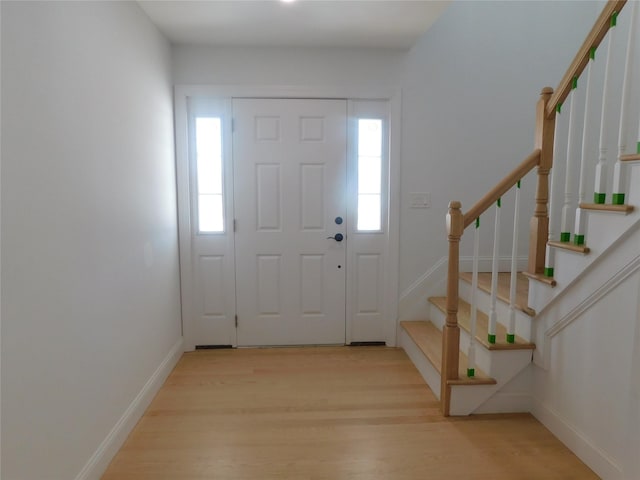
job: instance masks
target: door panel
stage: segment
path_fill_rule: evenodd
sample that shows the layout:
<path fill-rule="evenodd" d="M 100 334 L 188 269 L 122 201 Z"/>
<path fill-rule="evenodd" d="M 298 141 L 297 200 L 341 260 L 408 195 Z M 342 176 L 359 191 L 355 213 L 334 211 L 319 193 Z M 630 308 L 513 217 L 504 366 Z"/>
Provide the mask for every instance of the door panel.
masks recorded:
<path fill-rule="evenodd" d="M 389 318 L 395 319 L 397 314 L 395 310 L 397 286 L 392 283 L 393 273 L 389 263 L 390 254 L 389 249 L 389 168 L 389 124 L 388 101 L 351 101 L 349 105 L 350 133 L 350 147 L 348 171 L 350 180 L 349 197 L 349 279 L 347 290 L 348 305 L 347 312 L 349 327 L 346 341 L 389 341 Z M 358 162 L 360 138 L 359 119 L 381 120 L 381 143 L 379 153 L 378 171 L 368 177 L 360 175 Z M 369 193 L 370 183 L 380 185 L 379 197 L 375 198 L 371 210 L 375 212 L 379 207 L 380 229 L 374 231 L 358 230 L 359 202 L 367 199 L 359 196 L 359 189 Z M 373 155 L 365 147 L 364 156 Z M 362 186 L 358 185 L 361 179 L 369 182 L 364 181 Z M 376 166 L 375 162 L 370 162 L 370 166 Z"/>
<path fill-rule="evenodd" d="M 346 223 L 336 224 L 335 217 L 346 218 L 346 100 L 251 99 L 233 100 L 234 131 L 233 135 L 236 231 L 235 238 L 236 260 L 236 283 L 239 345 L 341 344 L 345 342 L 346 238 L 341 242 L 332 239 L 336 233 L 346 234 Z"/>
<path fill-rule="evenodd" d="M 194 321 L 184 328 L 187 346 L 236 345 L 235 324 L 235 270 L 233 246 L 233 185 L 231 171 L 231 130 L 230 125 L 231 101 L 215 99 L 199 99 L 189 103 L 188 129 L 189 133 L 188 154 L 189 161 L 190 235 L 191 264 L 193 271 L 193 285 L 190 278 L 183 278 L 183 290 L 188 290 L 192 284 L 193 296 L 187 296 L 183 301 L 186 314 L 193 316 Z M 210 205 L 200 202 L 199 187 L 212 183 L 221 183 L 222 189 L 223 216 L 220 231 L 210 232 L 200 224 L 200 210 Z M 202 168 L 198 172 L 198 165 L 204 165 L 198 159 L 199 154 L 212 155 L 211 146 L 215 146 L 221 156 L 217 172 L 209 168 Z M 221 130 L 217 131 L 204 130 L 197 133 L 196 123 L 200 119 L 220 119 Z M 216 138 L 196 138 L 197 134 L 204 136 L 215 136 Z"/>

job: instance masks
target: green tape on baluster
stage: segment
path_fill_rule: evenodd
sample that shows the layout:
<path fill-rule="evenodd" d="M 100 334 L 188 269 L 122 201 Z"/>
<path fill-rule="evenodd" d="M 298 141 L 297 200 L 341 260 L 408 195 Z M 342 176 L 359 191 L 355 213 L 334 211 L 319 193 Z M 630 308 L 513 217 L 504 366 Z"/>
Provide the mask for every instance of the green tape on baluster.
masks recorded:
<path fill-rule="evenodd" d="M 570 232 L 561 232 L 560 237 L 560 241 L 563 242 L 570 242 Z"/>
<path fill-rule="evenodd" d="M 501 207 L 501 198 L 498 198 L 497 201 L 497 207 Z"/>
<path fill-rule="evenodd" d="M 475 375 L 475 369 L 473 368 L 468 368 L 467 371 L 467 377 L 474 377 Z"/>
<path fill-rule="evenodd" d="M 578 85 L 578 77 L 576 76 L 574 76 L 572 80 L 572 89 L 577 89 Z"/>
<path fill-rule="evenodd" d="M 615 27 L 617 23 L 618 12 L 616 11 L 614 11 L 611 17 L 610 23 L 610 27 Z"/>
<path fill-rule="evenodd" d="M 514 344 L 515 342 L 515 334 L 508 334 L 507 332 L 506 337 L 507 343 Z"/>
<path fill-rule="evenodd" d="M 478 217 L 476 218 L 475 227 L 478 228 L 479 228 L 480 224 L 480 217 Z"/>
<path fill-rule="evenodd" d="M 496 342 L 496 335 L 494 334 L 488 334 L 488 342 L 491 344 L 495 344 Z"/>
<path fill-rule="evenodd" d="M 623 193 L 614 193 L 612 196 L 612 204 L 615 205 L 624 205 L 625 199 L 625 194 Z"/>
<path fill-rule="evenodd" d="M 591 47 L 589 54 L 589 56 L 591 60 L 595 60 L 596 47 Z"/>
<path fill-rule="evenodd" d="M 574 235 L 574 244 L 578 246 L 583 245 L 584 245 L 585 242 L 584 235 L 576 235 L 578 234 Z"/>
<path fill-rule="evenodd" d="M 556 111 L 559 115 L 561 113 L 562 105 L 562 103 L 558 103 L 556 107 Z"/>
<path fill-rule="evenodd" d="M 517 188 L 521 188 L 521 180 L 518 180 L 517 184 Z"/>
<path fill-rule="evenodd" d="M 594 203 L 597 204 L 605 204 L 606 198 L 606 193 L 594 193 Z"/>
<path fill-rule="evenodd" d="M 640 154 L 640 141 L 638 141 L 637 144 L 637 153 Z"/>
<path fill-rule="evenodd" d="M 554 268 L 552 267 L 545 267 L 544 272 L 544 274 L 546 277 L 553 278 L 554 274 Z"/>

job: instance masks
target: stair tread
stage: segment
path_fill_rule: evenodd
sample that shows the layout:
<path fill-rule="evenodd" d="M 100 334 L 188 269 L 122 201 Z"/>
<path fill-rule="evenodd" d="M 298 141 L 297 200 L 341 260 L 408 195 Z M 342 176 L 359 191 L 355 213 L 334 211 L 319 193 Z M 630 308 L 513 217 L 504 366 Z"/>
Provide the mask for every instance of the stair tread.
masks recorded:
<path fill-rule="evenodd" d="M 528 306 L 528 278 L 522 272 L 518 272 L 516 282 L 516 308 L 529 316 L 535 316 L 535 311 Z M 510 304 L 510 292 L 511 274 L 508 272 L 498 272 L 498 287 L 497 298 L 506 304 Z M 491 293 L 491 272 L 478 272 L 478 287 L 486 293 Z M 460 272 L 459 276 L 463 280 L 471 284 L 472 280 L 472 272 Z"/>
<path fill-rule="evenodd" d="M 475 339 L 486 348 L 490 350 L 512 350 L 535 349 L 535 344 L 528 342 L 516 334 L 515 343 L 506 343 L 507 328 L 499 322 L 496 325 L 496 344 L 491 344 L 488 340 L 488 328 L 489 320 L 488 315 L 480 310 L 477 310 L 476 333 Z M 458 313 L 458 323 L 461 328 L 470 333 L 471 304 L 459 298 Z M 446 297 L 432 297 L 428 300 L 446 315 Z"/>
<path fill-rule="evenodd" d="M 620 158 L 621 161 L 640 161 L 640 153 L 636 153 L 638 154 L 634 154 L 622 155 Z"/>
<path fill-rule="evenodd" d="M 400 324 L 429 361 L 440 374 L 442 370 L 442 331 L 437 328 L 432 322 L 428 321 L 402 321 Z M 490 377 L 480 369 L 475 367 L 475 377 L 466 377 L 468 361 L 467 356 L 462 352 L 459 353 L 459 379 L 447 382 L 451 385 L 476 385 L 497 384 L 496 380 Z"/>
<path fill-rule="evenodd" d="M 610 212 L 627 214 L 634 211 L 634 206 L 626 204 L 622 205 L 603 204 L 587 203 L 580 203 L 580 208 L 586 210 L 596 211 L 603 212 Z"/>
<path fill-rule="evenodd" d="M 553 277 L 548 277 L 544 275 L 540 274 L 533 274 L 529 272 L 523 272 L 523 275 L 530 279 L 536 280 L 537 281 L 548 285 L 552 287 L 556 287 L 557 283 Z"/>
<path fill-rule="evenodd" d="M 591 251 L 586 245 L 577 246 L 569 242 L 550 241 L 546 243 L 550 246 L 574 252 L 576 253 L 587 254 Z"/>

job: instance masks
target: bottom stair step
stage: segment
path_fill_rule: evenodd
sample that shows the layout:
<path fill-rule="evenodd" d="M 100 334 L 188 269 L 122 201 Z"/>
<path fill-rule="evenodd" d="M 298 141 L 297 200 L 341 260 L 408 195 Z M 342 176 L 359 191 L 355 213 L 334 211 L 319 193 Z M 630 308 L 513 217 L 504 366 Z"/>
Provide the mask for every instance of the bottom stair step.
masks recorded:
<path fill-rule="evenodd" d="M 401 326 L 437 371 L 441 374 L 442 368 L 442 333 L 431 321 L 404 321 L 400 322 Z M 481 370 L 475 367 L 475 377 L 466 377 L 468 361 L 467 356 L 462 352 L 459 353 L 459 379 L 449 381 L 449 385 L 492 385 L 497 383 L 496 380 L 488 376 Z"/>

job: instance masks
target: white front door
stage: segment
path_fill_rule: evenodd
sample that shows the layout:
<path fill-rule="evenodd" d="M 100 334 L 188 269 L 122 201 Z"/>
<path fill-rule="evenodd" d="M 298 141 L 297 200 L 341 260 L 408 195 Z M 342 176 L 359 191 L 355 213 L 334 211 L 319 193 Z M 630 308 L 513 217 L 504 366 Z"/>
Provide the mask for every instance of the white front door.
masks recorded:
<path fill-rule="evenodd" d="M 342 100 L 254 99 L 233 99 L 234 130 L 233 137 L 236 290 L 237 308 L 237 344 L 241 346 L 258 345 L 345 344 L 346 238 L 347 101 Z"/>
<path fill-rule="evenodd" d="M 176 88 L 176 137 L 183 331 L 186 350 L 226 346 L 384 342 L 395 345 L 398 280 L 398 128 L 390 129 L 390 102 L 385 100 L 273 99 L 251 99 L 234 97 L 233 90 L 221 95 L 220 90 L 192 86 Z"/>

